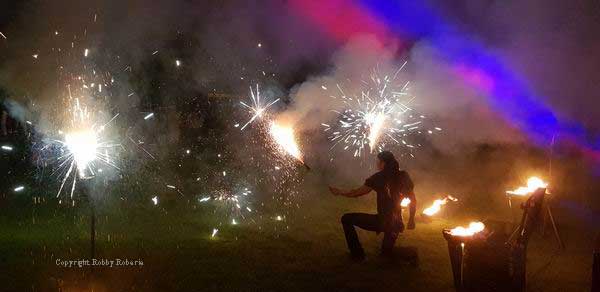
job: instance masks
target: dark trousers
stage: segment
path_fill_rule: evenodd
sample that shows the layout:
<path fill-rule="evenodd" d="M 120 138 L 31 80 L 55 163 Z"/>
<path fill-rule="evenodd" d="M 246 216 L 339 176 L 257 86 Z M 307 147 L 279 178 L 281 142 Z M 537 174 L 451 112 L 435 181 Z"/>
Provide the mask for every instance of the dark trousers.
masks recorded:
<path fill-rule="evenodd" d="M 350 251 L 353 255 L 364 255 L 363 249 L 359 241 L 355 226 L 368 231 L 381 232 L 380 222 L 379 224 L 378 216 L 374 214 L 358 213 L 347 213 L 342 216 L 341 220 L 343 227 L 347 244 Z M 382 244 L 382 254 L 389 254 L 391 253 L 399 233 L 389 232 L 385 232 Z"/>

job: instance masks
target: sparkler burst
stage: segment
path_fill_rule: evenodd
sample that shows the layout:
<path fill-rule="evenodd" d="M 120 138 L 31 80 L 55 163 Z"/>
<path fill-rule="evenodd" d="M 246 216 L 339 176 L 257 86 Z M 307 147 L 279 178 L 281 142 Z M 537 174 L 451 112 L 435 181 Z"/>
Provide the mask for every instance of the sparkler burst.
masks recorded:
<path fill-rule="evenodd" d="M 373 152 L 377 150 L 382 150 L 386 143 L 390 142 L 411 149 L 421 145 L 409 142 L 409 137 L 414 134 L 421 133 L 425 116 L 416 114 L 410 106 L 415 97 L 409 93 L 410 82 L 399 82 L 399 75 L 405 66 L 406 62 L 391 75 L 381 74 L 379 68 L 372 69 L 368 77 L 360 82 L 361 86 L 358 90 L 346 90 L 339 82 L 332 90 L 323 85 L 322 89 L 328 92 L 330 97 L 341 102 L 344 110 L 332 110 L 338 114 L 338 121 L 332 125 L 323 122 L 324 131 L 329 133 L 328 139 L 333 142 L 332 149 L 339 144 L 343 144 L 343 149 L 352 151 L 354 157 L 359 157 L 366 152 Z M 441 128 L 437 127 L 433 129 L 441 132 Z M 432 134 L 434 130 L 428 130 L 427 133 Z"/>
<path fill-rule="evenodd" d="M 239 130 L 244 130 L 247 126 L 257 119 L 260 119 L 265 113 L 268 109 L 280 100 L 279 98 L 270 101 L 268 100 L 261 100 L 261 96 L 258 84 L 256 84 L 256 91 L 253 91 L 252 87 L 250 87 L 251 104 L 248 104 L 240 100 L 241 105 L 247 109 L 251 115 L 251 117 Z"/>
<path fill-rule="evenodd" d="M 90 114 L 85 106 L 81 106 L 78 99 L 75 99 L 75 103 L 71 112 L 73 117 L 71 121 L 71 128 L 67 131 L 62 140 L 54 140 L 50 142 L 59 144 L 60 154 L 57 158 L 59 165 L 58 170 L 65 170 L 61 180 L 61 185 L 57 195 L 59 196 L 72 173 L 78 172 L 72 176 L 71 196 L 72 198 L 76 185 L 77 179 L 89 178 L 95 176 L 99 169 L 96 162 L 100 162 L 118 169 L 111 157 L 114 148 L 121 146 L 104 139 L 102 135 L 108 123 L 99 126 L 93 121 L 94 115 Z M 109 122 L 115 119 L 118 115 L 117 113 Z"/>
<path fill-rule="evenodd" d="M 112 123 L 120 114 L 110 114 L 109 105 L 114 96 L 111 89 L 116 81 L 112 74 L 97 67 L 94 62 L 96 54 L 99 50 L 87 48 L 82 44 L 72 42 L 69 50 L 53 50 L 55 57 L 63 63 L 58 71 L 57 82 L 60 86 L 57 98 L 54 120 L 49 121 L 55 128 L 46 133 L 51 138 L 46 138 L 40 150 L 44 153 L 43 157 L 50 157 L 49 161 L 51 166 L 55 166 L 54 174 L 59 178 L 60 186 L 56 197 L 62 193 L 65 186 L 70 185 L 70 196 L 73 197 L 76 186 L 78 180 L 91 178 L 99 174 L 104 169 L 100 166 L 106 165 L 118 169 L 116 161 L 116 152 L 122 145 L 109 138 L 111 133 L 110 128 Z"/>

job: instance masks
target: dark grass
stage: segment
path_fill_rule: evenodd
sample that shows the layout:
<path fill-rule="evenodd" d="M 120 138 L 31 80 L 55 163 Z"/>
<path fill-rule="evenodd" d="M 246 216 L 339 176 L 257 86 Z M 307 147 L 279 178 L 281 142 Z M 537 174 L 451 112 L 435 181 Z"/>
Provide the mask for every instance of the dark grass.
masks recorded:
<path fill-rule="evenodd" d="M 417 269 L 404 262 L 391 263 L 377 257 L 381 235 L 365 232 L 358 233 L 367 251 L 367 260 L 360 264 L 348 260 L 339 218 L 344 211 L 373 211 L 373 198 L 350 200 L 323 195 L 306 203 L 279 223 L 267 215 L 253 224 L 221 225 L 216 238 L 210 238 L 211 229 L 219 224 L 209 207 L 192 208 L 187 204 L 154 207 L 149 205 L 116 205 L 98 210 L 98 235 L 97 258 L 142 260 L 144 265 L 139 267 L 87 268 L 62 268 L 55 265 L 56 259 L 86 259 L 89 254 L 89 220 L 87 207 L 83 205 L 73 208 L 59 207 L 50 203 L 33 206 L 26 203 L 5 204 L 1 215 L 0 254 L 2 291 L 96 291 L 450 291 L 454 291 L 446 244 L 440 232 L 444 228 L 467 222 L 467 218 L 451 220 L 437 219 L 430 223 L 420 223 L 415 231 L 407 231 L 398 241 L 397 246 L 417 246 L 420 257 L 420 265 Z M 566 251 L 558 252 L 553 237 L 535 236 L 529 246 L 529 291 L 589 291 L 591 267 L 592 236 L 575 229 L 562 229 L 562 234 L 567 244 Z"/>

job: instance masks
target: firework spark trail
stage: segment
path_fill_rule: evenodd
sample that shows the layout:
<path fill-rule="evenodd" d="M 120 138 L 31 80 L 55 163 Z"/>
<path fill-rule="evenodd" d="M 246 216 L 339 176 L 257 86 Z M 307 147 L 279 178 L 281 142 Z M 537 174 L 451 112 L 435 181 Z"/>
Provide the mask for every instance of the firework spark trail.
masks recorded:
<path fill-rule="evenodd" d="M 151 113 L 147 114 L 144 118 L 144 120 L 147 120 L 153 117 L 154 115 L 154 113 Z"/>
<path fill-rule="evenodd" d="M 327 86 L 323 85 L 322 89 L 330 93 L 330 97 L 340 101 L 344 107 L 342 111 L 331 110 L 338 114 L 338 122 L 333 125 L 322 123 L 325 132 L 330 132 L 329 138 L 333 143 L 331 149 L 340 144 L 344 145 L 344 150 L 352 150 L 354 157 L 359 157 L 369 149 L 369 153 L 381 149 L 388 140 L 408 148 L 416 147 L 405 139 L 414 132 L 420 133 L 423 116 L 416 116 L 410 113 L 414 110 L 409 105 L 415 99 L 409 92 L 410 82 L 398 82 L 398 76 L 406 64 L 406 62 L 390 76 L 381 74 L 378 68 L 371 69 L 369 77 L 360 81 L 360 94 L 348 94 L 341 84 L 337 83 L 334 89 L 330 91 Z M 428 131 L 430 135 L 434 131 Z"/>
<path fill-rule="evenodd" d="M 278 98 L 265 104 L 262 103 L 258 84 L 256 84 L 256 92 L 253 91 L 252 87 L 250 87 L 250 94 L 252 103 L 250 105 L 240 100 L 241 105 L 248 109 L 251 115 L 252 115 L 250 119 L 239 129 L 243 130 L 256 119 L 262 117 L 263 115 L 269 108 L 280 100 L 280 98 Z"/>
<path fill-rule="evenodd" d="M 304 164 L 302 154 L 299 148 L 295 138 L 294 129 L 289 126 L 283 126 L 275 122 L 271 122 L 270 133 L 274 141 L 278 144 L 280 149 L 292 156 Z"/>

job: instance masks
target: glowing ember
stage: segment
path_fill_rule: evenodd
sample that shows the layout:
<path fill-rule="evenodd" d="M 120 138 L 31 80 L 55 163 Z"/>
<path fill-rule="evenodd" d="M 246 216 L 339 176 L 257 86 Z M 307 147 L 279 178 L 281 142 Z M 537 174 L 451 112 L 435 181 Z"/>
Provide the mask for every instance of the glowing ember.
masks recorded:
<path fill-rule="evenodd" d="M 293 128 L 288 126 L 282 126 L 273 121 L 270 128 L 270 133 L 274 140 L 279 146 L 282 150 L 294 157 L 303 163 L 302 154 L 296 142 Z"/>
<path fill-rule="evenodd" d="M 401 206 L 403 207 L 407 207 L 410 203 L 412 201 L 408 198 L 403 198 L 401 202 Z"/>
<path fill-rule="evenodd" d="M 437 213 L 441 210 L 441 206 L 445 205 L 448 201 L 457 201 L 459 200 L 451 196 L 447 196 L 444 198 L 435 200 L 431 206 L 423 210 L 423 214 L 428 215 L 426 216 L 431 216 Z"/>
<path fill-rule="evenodd" d="M 532 193 L 541 188 L 547 188 L 548 184 L 541 179 L 537 177 L 533 176 L 535 177 L 530 177 L 527 182 L 527 186 L 522 186 L 516 189 L 517 190 L 507 191 L 506 193 L 511 195 L 524 196 L 528 195 Z"/>
<path fill-rule="evenodd" d="M 471 222 L 467 228 L 461 226 L 453 228 L 454 229 L 449 230 L 449 233 L 454 236 L 460 236 L 464 237 L 471 236 L 484 230 L 485 229 L 485 225 L 481 222 Z"/>

